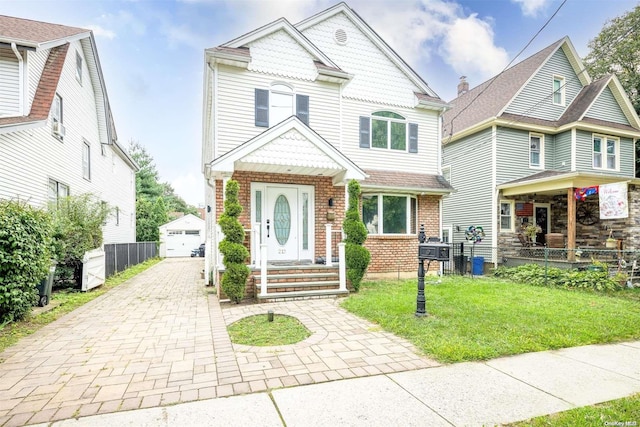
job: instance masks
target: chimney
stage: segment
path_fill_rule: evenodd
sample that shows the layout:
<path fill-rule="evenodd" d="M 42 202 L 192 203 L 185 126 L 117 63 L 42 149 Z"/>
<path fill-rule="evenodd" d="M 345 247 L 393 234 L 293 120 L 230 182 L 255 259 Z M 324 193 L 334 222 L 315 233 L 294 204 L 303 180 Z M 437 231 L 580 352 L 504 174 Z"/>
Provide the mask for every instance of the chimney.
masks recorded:
<path fill-rule="evenodd" d="M 469 84 L 466 80 L 466 76 L 460 76 L 460 81 L 457 86 L 457 95 L 459 96 L 469 91 Z"/>

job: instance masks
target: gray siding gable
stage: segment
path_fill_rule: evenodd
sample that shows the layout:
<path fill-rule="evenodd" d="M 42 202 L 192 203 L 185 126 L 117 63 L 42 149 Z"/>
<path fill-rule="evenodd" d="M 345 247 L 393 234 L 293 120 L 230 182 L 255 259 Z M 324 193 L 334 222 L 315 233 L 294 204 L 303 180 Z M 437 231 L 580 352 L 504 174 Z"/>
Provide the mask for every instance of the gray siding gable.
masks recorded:
<path fill-rule="evenodd" d="M 600 173 L 605 173 L 609 175 L 613 175 L 632 178 L 634 175 L 634 162 L 635 156 L 633 140 L 629 138 L 619 138 L 620 171 L 608 170 L 594 169 L 592 164 L 593 160 L 593 132 L 578 130 L 576 134 L 576 159 L 577 171 L 581 172 Z M 615 135 L 607 135 L 615 137 Z"/>
<path fill-rule="evenodd" d="M 518 95 L 511 102 L 504 112 L 508 113 L 527 116 L 541 119 L 554 121 L 559 119 L 566 109 L 566 106 L 570 105 L 582 88 L 582 84 L 570 63 L 563 49 L 558 49 L 544 64 L 525 85 Z M 563 106 L 553 104 L 553 79 L 555 75 L 564 78 L 565 84 L 565 105 Z"/>
<path fill-rule="evenodd" d="M 609 87 L 606 87 L 601 93 L 586 113 L 584 117 L 588 117 L 626 125 L 630 125 L 630 124 L 621 108 Z"/>
<path fill-rule="evenodd" d="M 567 172 L 571 170 L 571 131 L 567 131 L 554 136 L 553 149 L 548 151 L 552 152 L 553 159 L 551 164 L 553 166 L 549 168 L 557 171 L 565 171 Z"/>
<path fill-rule="evenodd" d="M 496 184 L 500 184 L 531 175 L 539 172 L 543 169 L 537 168 L 531 168 L 529 165 L 529 155 L 530 135 L 530 131 L 501 127 L 497 127 L 496 178 Z M 545 168 L 549 169 L 553 160 L 552 161 L 553 136 L 541 133 L 544 137 Z"/>

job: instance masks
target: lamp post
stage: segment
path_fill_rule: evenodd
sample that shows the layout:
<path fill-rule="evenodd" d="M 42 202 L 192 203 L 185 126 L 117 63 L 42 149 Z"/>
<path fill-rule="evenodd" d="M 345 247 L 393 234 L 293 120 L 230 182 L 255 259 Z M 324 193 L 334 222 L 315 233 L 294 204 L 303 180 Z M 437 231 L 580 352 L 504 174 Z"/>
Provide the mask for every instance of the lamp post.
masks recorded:
<path fill-rule="evenodd" d="M 423 317 L 427 316 L 426 307 L 425 308 L 426 302 L 424 291 L 424 277 L 425 273 L 424 268 L 424 260 L 425 258 L 421 252 L 420 245 L 425 244 L 426 238 L 423 224 L 421 224 L 420 230 L 418 235 L 419 245 L 419 252 L 418 256 L 419 260 L 418 275 L 418 288 L 415 317 Z"/>

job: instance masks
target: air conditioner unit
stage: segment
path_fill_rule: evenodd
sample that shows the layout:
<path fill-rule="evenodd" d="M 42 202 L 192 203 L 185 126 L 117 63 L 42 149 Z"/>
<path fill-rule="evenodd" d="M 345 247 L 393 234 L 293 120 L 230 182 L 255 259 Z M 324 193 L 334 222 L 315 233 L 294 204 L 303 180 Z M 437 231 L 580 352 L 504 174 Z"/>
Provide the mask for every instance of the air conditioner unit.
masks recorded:
<path fill-rule="evenodd" d="M 61 139 L 64 138 L 66 130 L 65 129 L 64 125 L 61 123 L 57 121 L 53 123 L 53 133 L 57 136 L 61 138 Z"/>

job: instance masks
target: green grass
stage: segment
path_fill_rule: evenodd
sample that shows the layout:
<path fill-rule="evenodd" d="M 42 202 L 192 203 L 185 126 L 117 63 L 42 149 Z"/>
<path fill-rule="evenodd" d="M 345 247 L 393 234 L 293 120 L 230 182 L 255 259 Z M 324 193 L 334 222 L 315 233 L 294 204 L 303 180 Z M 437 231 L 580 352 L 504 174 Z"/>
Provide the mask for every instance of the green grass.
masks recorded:
<path fill-rule="evenodd" d="M 274 315 L 273 321 L 269 323 L 267 314 L 262 314 L 243 318 L 229 325 L 227 329 L 233 343 L 253 346 L 272 346 L 293 344 L 302 341 L 311 335 L 310 331 L 298 320 L 294 317 L 283 315 Z"/>
<path fill-rule="evenodd" d="M 353 294 L 341 303 L 344 308 L 379 325 L 386 330 L 409 340 L 425 354 L 442 362 L 455 362 L 490 359 L 501 356 L 590 344 L 616 342 L 640 338 L 640 303 L 637 290 L 621 291 L 610 294 L 529 286 L 489 278 L 475 279 L 455 277 L 443 279 L 441 284 L 427 284 L 425 292 L 428 317 L 416 318 L 414 314 L 416 310 L 417 280 L 398 282 L 365 282 L 359 293 Z M 436 279 L 427 278 L 428 283 Z"/>
<path fill-rule="evenodd" d="M 555 414 L 538 417 L 526 421 L 510 424 L 508 426 L 517 427 L 529 426 L 536 427 L 550 426 L 557 427 L 592 426 L 624 426 L 628 427 L 640 425 L 640 393 L 630 397 L 611 401 L 596 405 L 578 408 Z"/>
<path fill-rule="evenodd" d="M 0 328 L 0 352 L 13 345 L 22 338 L 35 332 L 39 329 L 88 302 L 107 292 L 117 286 L 161 261 L 161 258 L 154 258 L 130 268 L 107 279 L 103 285 L 86 292 L 82 292 L 75 290 L 62 290 L 52 293 L 50 304 L 58 304 L 55 308 L 34 316 L 28 315 L 24 320 L 7 324 Z"/>

